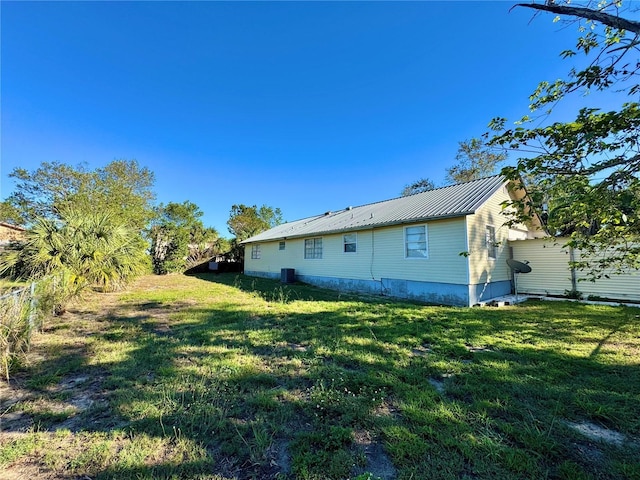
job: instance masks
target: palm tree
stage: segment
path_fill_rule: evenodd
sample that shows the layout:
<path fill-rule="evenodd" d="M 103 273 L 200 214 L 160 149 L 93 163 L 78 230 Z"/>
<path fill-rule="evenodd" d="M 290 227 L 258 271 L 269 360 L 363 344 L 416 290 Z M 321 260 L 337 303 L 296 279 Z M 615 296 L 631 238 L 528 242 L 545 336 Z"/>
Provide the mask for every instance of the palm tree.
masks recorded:
<path fill-rule="evenodd" d="M 68 207 L 60 216 L 60 220 L 38 218 L 28 232 L 26 240 L 22 245 L 3 253 L 0 257 L 0 274 L 11 272 L 16 276 L 36 280 L 42 279 L 61 292 L 64 300 L 78 295 L 87 288 L 94 287 L 109 291 L 118 289 L 144 271 L 145 257 L 145 245 L 139 236 L 123 223 L 117 221 L 111 213 L 98 211 L 88 212 Z"/>

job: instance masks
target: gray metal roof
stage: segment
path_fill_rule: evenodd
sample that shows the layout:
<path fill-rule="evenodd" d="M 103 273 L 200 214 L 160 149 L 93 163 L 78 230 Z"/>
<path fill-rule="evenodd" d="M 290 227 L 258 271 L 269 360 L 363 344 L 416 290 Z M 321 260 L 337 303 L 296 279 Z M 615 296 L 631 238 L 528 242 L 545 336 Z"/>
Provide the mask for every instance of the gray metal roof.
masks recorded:
<path fill-rule="evenodd" d="M 283 224 L 245 240 L 240 243 L 250 243 L 283 239 L 358 230 L 391 225 L 411 223 L 442 218 L 448 218 L 468 215 L 473 213 L 492 195 L 507 182 L 501 175 L 486 178 L 436 189 L 413 195 L 345 209 L 335 212 L 330 212 Z"/>

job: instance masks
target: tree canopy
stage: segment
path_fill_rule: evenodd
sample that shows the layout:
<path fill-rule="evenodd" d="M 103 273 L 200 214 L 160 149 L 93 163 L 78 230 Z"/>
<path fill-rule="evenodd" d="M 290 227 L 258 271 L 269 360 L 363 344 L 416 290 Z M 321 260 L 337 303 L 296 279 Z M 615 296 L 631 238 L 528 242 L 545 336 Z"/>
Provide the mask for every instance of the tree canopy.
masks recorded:
<path fill-rule="evenodd" d="M 181 203 L 170 202 L 166 205 L 161 205 L 157 210 L 158 215 L 150 230 L 152 260 L 155 273 L 160 274 L 184 271 L 197 262 L 206 260 L 218 252 L 219 233 L 213 228 L 206 228 L 200 219 L 203 213 L 197 205 L 189 201 Z"/>
<path fill-rule="evenodd" d="M 250 206 L 242 204 L 234 204 L 230 211 L 230 216 L 227 222 L 229 232 L 233 234 L 235 238 L 231 241 L 231 254 L 236 260 L 241 261 L 244 259 L 244 249 L 240 244 L 240 242 L 280 224 L 283 222 L 282 214 L 280 209 L 262 205 L 259 209 L 256 205 Z"/>
<path fill-rule="evenodd" d="M 431 180 L 427 178 L 422 178 L 410 184 L 405 186 L 401 192 L 401 196 L 408 196 L 424 192 L 435 189 L 436 187 L 435 183 Z"/>
<path fill-rule="evenodd" d="M 229 219 L 227 223 L 229 230 L 235 237 L 237 241 L 242 241 L 248 238 L 282 223 L 282 214 L 279 208 L 274 208 L 264 205 L 258 208 L 256 205 L 251 206 L 247 206 L 243 204 L 236 205 L 234 204 L 231 209 Z"/>
<path fill-rule="evenodd" d="M 446 175 L 445 179 L 448 184 L 455 184 L 467 182 L 497 174 L 499 165 L 505 161 L 507 157 L 506 153 L 502 151 L 494 151 L 490 147 L 486 146 L 482 139 L 473 138 L 472 139 L 459 142 L 459 147 L 455 159 L 458 162 L 446 170 Z"/>
<path fill-rule="evenodd" d="M 123 223 L 139 231 L 143 230 L 154 215 L 153 203 L 155 199 L 153 174 L 147 167 L 142 167 L 134 160 L 114 160 L 103 168 L 89 170 L 86 165 L 72 166 L 57 162 L 44 162 L 32 172 L 22 168 L 15 168 L 8 176 L 17 180 L 15 191 L 2 203 L 0 210 L 1 220 L 28 226 L 34 223 L 38 218 L 53 219 L 61 217 L 61 212 L 71 206 L 76 210 L 89 212 L 97 208 L 107 212 Z"/>
<path fill-rule="evenodd" d="M 580 254 L 575 266 L 590 273 L 592 278 L 640 266 L 640 107 L 638 103 L 640 62 L 638 55 L 640 44 L 640 22 L 624 18 L 623 14 L 631 12 L 622 2 L 586 2 L 581 5 L 571 5 L 567 2 L 546 2 L 545 4 L 529 3 L 518 6 L 556 14 L 555 22 L 568 19 L 577 25 L 579 33 L 575 48 L 562 51 L 561 56 L 568 59 L 580 56 L 586 60 L 586 66 L 570 68 L 566 78 L 541 82 L 531 96 L 530 110 L 536 115 L 527 114 L 511 127 L 504 118 L 495 118 L 490 125 L 495 132 L 489 143 L 520 153 L 517 163 L 502 170 L 503 174 L 512 179 L 533 179 L 526 185 L 528 196 L 512 204 L 518 213 L 511 221 L 526 221 L 531 215 L 545 213 L 549 233 L 569 235 L 567 246 L 575 248 Z M 582 107 L 571 121 L 546 121 L 556 104 L 571 94 L 583 94 Z M 608 91 L 609 106 L 617 101 L 617 107 L 603 109 L 593 103 L 603 99 L 594 93 Z M 598 260 L 588 261 L 595 254 Z"/>

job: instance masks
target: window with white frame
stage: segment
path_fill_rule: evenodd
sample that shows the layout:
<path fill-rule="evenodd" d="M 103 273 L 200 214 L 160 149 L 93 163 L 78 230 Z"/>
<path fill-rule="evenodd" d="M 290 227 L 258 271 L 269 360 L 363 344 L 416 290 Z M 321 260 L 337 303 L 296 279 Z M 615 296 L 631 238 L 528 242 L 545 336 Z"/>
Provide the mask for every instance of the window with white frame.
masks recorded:
<path fill-rule="evenodd" d="M 488 255 L 488 258 L 495 259 L 497 256 L 497 246 L 495 234 L 495 227 L 493 226 L 487 225 L 485 235 L 486 246 Z"/>
<path fill-rule="evenodd" d="M 251 258 L 254 259 L 260 259 L 261 257 L 261 251 L 259 243 L 254 245 L 252 245 L 251 252 Z"/>
<path fill-rule="evenodd" d="M 280 241 L 279 244 L 279 250 L 285 250 L 285 241 Z"/>
<path fill-rule="evenodd" d="M 322 237 L 317 237 L 319 238 L 305 239 L 304 250 L 304 259 L 322 259 Z"/>
<path fill-rule="evenodd" d="M 405 258 L 413 258 L 424 259 L 428 258 L 427 227 L 426 225 L 419 225 L 417 226 L 405 227 Z"/>
<path fill-rule="evenodd" d="M 343 234 L 343 253 L 357 253 L 357 233 L 352 233 L 348 234 Z"/>

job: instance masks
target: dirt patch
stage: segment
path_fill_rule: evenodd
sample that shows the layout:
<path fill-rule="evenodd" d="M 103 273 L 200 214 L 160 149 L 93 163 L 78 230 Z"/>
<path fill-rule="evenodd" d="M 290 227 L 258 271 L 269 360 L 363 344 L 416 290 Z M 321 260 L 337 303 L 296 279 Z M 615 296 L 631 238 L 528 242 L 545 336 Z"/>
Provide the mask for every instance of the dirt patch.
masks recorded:
<path fill-rule="evenodd" d="M 446 388 L 443 380 L 431 378 L 429 378 L 428 381 L 436 390 L 439 394 L 444 395 L 445 393 Z"/>
<path fill-rule="evenodd" d="M 493 349 L 487 346 L 474 346 L 469 344 L 465 345 L 465 346 L 468 351 L 472 353 L 482 353 L 493 352 Z"/>
<path fill-rule="evenodd" d="M 371 473 L 374 477 L 378 477 L 384 480 L 394 480 L 397 476 L 397 472 L 391 461 L 386 453 L 382 444 L 376 439 L 372 437 L 371 433 L 365 430 L 356 430 L 354 438 L 354 442 L 362 451 L 366 460 L 364 467 L 358 468 L 354 475 L 359 475 L 365 473 Z"/>
<path fill-rule="evenodd" d="M 433 350 L 430 344 L 424 344 L 412 349 L 412 355 L 422 357 L 433 353 Z"/>
<path fill-rule="evenodd" d="M 272 455 L 271 466 L 275 467 L 282 473 L 286 475 L 290 473 L 291 467 L 291 460 L 289 450 L 289 446 L 288 441 L 282 440 L 274 443 L 271 450 Z"/>
<path fill-rule="evenodd" d="M 626 437 L 622 434 L 616 431 L 605 428 L 589 422 L 578 422 L 580 423 L 567 422 L 566 424 L 571 428 L 591 440 L 600 442 L 616 446 L 621 446 L 626 442 Z"/>

